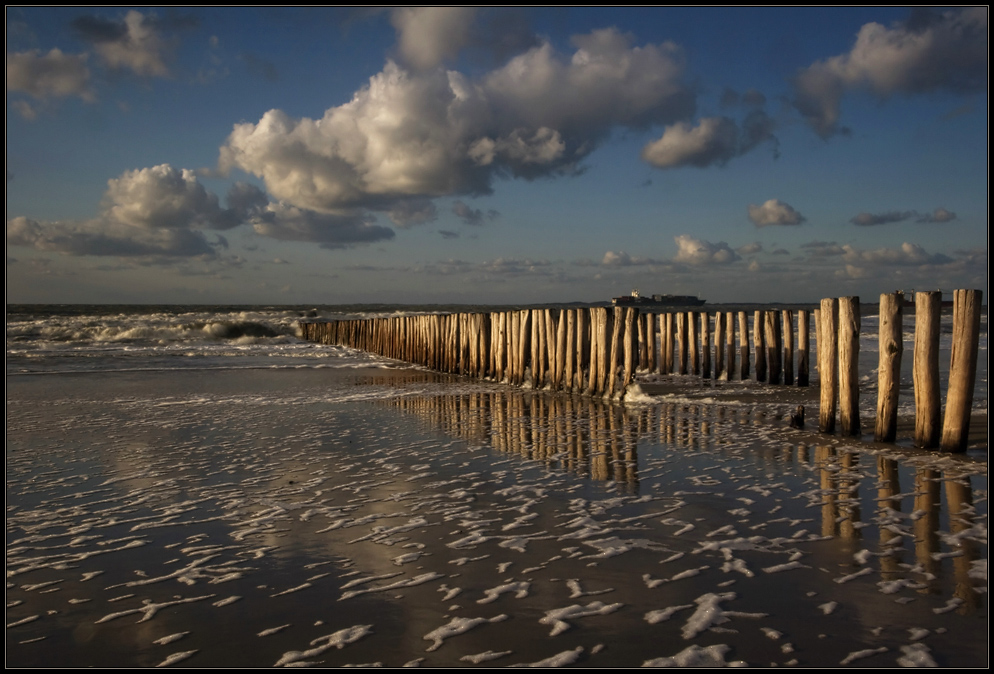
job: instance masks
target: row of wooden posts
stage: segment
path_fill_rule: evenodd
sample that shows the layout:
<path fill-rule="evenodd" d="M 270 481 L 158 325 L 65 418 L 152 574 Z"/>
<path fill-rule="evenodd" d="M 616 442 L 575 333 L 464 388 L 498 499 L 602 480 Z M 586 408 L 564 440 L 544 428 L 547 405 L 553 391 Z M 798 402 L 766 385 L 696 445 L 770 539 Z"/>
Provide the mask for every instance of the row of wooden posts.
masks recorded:
<path fill-rule="evenodd" d="M 480 313 L 437 314 L 331 321 L 303 321 L 300 325 L 303 339 L 325 344 L 347 346 L 440 371 L 541 388 L 606 397 L 621 397 L 638 371 L 697 375 L 709 379 L 751 379 L 748 316 L 745 311 L 715 312 L 713 326 L 709 312 L 679 311 L 660 314 L 642 313 L 632 307 L 558 309 L 530 309 Z M 977 360 L 981 290 L 957 290 L 954 296 L 954 337 L 945 422 L 940 424 L 938 357 L 940 293 L 917 293 L 914 375 L 916 411 L 915 445 L 961 452 L 966 446 Z M 842 435 L 860 434 L 858 361 L 860 322 L 859 297 L 825 298 L 814 312 L 820 383 L 819 431 L 835 433 L 837 413 Z M 795 313 L 790 310 L 755 311 L 752 332 L 756 380 L 776 385 L 809 385 L 810 316 L 807 310 L 796 311 L 796 380 L 795 375 Z M 890 443 L 896 438 L 898 390 L 902 349 L 903 293 L 881 295 L 879 389 L 875 439 Z"/>

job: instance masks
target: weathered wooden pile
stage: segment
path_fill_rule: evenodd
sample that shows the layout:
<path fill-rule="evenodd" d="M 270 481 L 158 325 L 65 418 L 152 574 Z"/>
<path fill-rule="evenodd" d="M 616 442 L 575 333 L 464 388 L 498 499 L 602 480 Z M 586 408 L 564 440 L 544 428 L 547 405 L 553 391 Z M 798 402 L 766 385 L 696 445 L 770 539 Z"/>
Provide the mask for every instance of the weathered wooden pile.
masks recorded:
<path fill-rule="evenodd" d="M 333 321 L 301 321 L 302 338 L 323 344 L 348 346 L 439 371 L 533 387 L 610 398 L 621 398 L 637 372 L 692 374 L 708 379 L 751 379 L 749 323 L 746 311 L 714 312 L 682 311 L 644 314 L 632 306 L 560 309 L 528 309 L 478 313 L 434 314 Z M 815 312 L 821 392 L 819 427 L 822 432 L 834 433 L 837 411 L 842 434 L 860 434 L 858 362 L 860 321 L 859 297 L 826 298 Z M 796 359 L 795 354 L 795 313 L 790 310 L 755 311 L 751 327 L 756 381 L 789 386 L 809 385 L 810 316 L 807 310 L 796 311 Z M 953 354 L 941 448 L 956 451 L 965 448 L 976 371 L 981 291 L 955 291 Z M 916 294 L 915 381 L 917 447 L 939 446 L 938 324 L 941 293 Z M 895 440 L 902 340 L 903 294 L 880 295 L 880 389 L 875 435 L 881 441 Z"/>

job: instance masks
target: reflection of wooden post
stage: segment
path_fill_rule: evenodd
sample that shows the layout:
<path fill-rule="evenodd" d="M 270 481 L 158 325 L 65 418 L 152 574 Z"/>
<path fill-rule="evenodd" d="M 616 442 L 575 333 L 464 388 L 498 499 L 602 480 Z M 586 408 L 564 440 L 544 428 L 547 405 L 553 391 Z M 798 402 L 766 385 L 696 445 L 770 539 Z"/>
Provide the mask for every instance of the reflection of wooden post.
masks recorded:
<path fill-rule="evenodd" d="M 810 358 L 809 354 L 810 348 L 809 325 L 808 310 L 798 310 L 798 356 L 797 379 L 797 386 L 806 387 L 809 385 L 809 366 Z"/>
<path fill-rule="evenodd" d="M 941 303 L 941 292 L 917 292 L 915 298 L 916 318 L 913 373 L 916 411 L 915 430 L 915 446 L 921 448 L 933 448 L 938 446 L 940 437 L 940 409 L 938 359 Z"/>
<path fill-rule="evenodd" d="M 749 344 L 748 321 L 747 315 L 745 311 L 738 311 L 739 337 L 740 380 L 745 381 L 750 379 L 750 363 Z"/>
<path fill-rule="evenodd" d="M 695 319 L 694 312 L 687 311 L 686 317 L 688 332 L 687 342 L 688 344 L 689 372 L 695 375 L 700 374 L 700 368 L 697 332 L 697 325 Z"/>
<path fill-rule="evenodd" d="M 858 366 L 860 319 L 859 297 L 844 297 L 839 299 L 839 347 L 839 371 L 840 429 L 843 435 L 858 435 L 860 431 L 859 408 L 859 383 Z"/>
<path fill-rule="evenodd" d="M 736 316 L 734 312 L 729 311 L 725 313 L 726 324 L 725 329 L 726 345 L 725 343 L 726 352 L 726 366 L 727 380 L 731 381 L 734 377 L 735 363 L 735 322 Z"/>
<path fill-rule="evenodd" d="M 765 331 L 763 316 L 763 312 L 758 310 L 754 312 L 753 333 L 753 340 L 756 362 L 756 378 L 757 382 L 765 382 L 767 378 Z"/>
<path fill-rule="evenodd" d="M 783 310 L 782 314 L 783 326 L 782 324 L 783 344 L 783 380 L 785 385 L 793 385 L 794 381 L 794 371 L 793 367 L 794 357 L 794 341 L 793 312 L 790 310 Z"/>
<path fill-rule="evenodd" d="M 832 433 L 835 428 L 837 381 L 838 375 L 837 340 L 838 298 L 827 298 L 821 300 L 820 319 L 820 326 L 817 338 L 820 385 L 820 412 L 819 427 L 821 432 Z"/>
<path fill-rule="evenodd" d="M 725 324 L 722 312 L 716 312 L 714 323 L 714 342 L 715 364 L 714 378 L 717 380 L 726 378 L 726 371 L 724 355 L 725 354 L 724 343 L 724 328 Z"/>
<path fill-rule="evenodd" d="M 701 359 L 701 375 L 703 379 L 711 379 L 711 361 L 710 338 L 710 321 L 708 312 L 700 312 Z"/>
<path fill-rule="evenodd" d="M 942 451 L 961 452 L 966 451 L 977 366 L 982 290 L 954 290 L 952 343 L 951 360 L 941 444 Z"/>
<path fill-rule="evenodd" d="M 903 292 L 880 295 L 879 314 L 879 339 L 878 396 L 874 438 L 879 442 L 893 442 L 896 438 L 900 375 L 903 346 Z"/>

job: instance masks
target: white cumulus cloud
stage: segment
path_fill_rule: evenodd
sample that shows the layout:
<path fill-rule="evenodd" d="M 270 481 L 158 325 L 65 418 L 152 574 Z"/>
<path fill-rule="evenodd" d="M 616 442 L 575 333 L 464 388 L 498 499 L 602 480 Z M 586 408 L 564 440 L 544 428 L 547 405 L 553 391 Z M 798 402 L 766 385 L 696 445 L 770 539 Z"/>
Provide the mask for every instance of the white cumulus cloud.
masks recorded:
<path fill-rule="evenodd" d="M 771 199 L 760 205 L 750 204 L 747 209 L 749 219 L 758 227 L 785 225 L 798 225 L 805 221 L 804 217 L 790 205 L 777 199 Z"/>
<path fill-rule="evenodd" d="M 279 110 L 270 110 L 256 123 L 237 124 L 219 153 L 221 170 L 237 168 L 262 178 L 270 195 L 293 206 L 331 214 L 357 208 L 388 212 L 399 199 L 487 194 L 495 177 L 533 178 L 570 172 L 617 126 L 637 127 L 682 119 L 693 111 L 694 92 L 682 82 L 683 66 L 681 51 L 670 43 L 633 48 L 630 37 L 610 28 L 574 38 L 575 51 L 569 58 L 556 52 L 547 42 L 534 47 L 476 79 L 438 68 L 414 73 L 391 61 L 345 104 L 327 109 L 320 119 L 294 118 Z"/>
<path fill-rule="evenodd" d="M 677 262 L 693 265 L 718 265 L 732 263 L 742 258 L 724 242 L 713 243 L 698 239 L 688 235 L 677 235 L 675 239 L 678 251 L 674 259 Z"/>

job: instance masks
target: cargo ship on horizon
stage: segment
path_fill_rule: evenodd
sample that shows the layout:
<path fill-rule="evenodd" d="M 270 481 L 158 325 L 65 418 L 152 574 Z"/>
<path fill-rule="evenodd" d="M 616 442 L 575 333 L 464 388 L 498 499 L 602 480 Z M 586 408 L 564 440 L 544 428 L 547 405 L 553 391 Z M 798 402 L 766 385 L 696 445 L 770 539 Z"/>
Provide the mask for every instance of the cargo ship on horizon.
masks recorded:
<path fill-rule="evenodd" d="M 689 295 L 654 294 L 650 296 L 642 296 L 637 288 L 630 295 L 612 298 L 612 304 L 621 307 L 695 307 L 702 306 L 706 303 L 705 299 Z"/>

